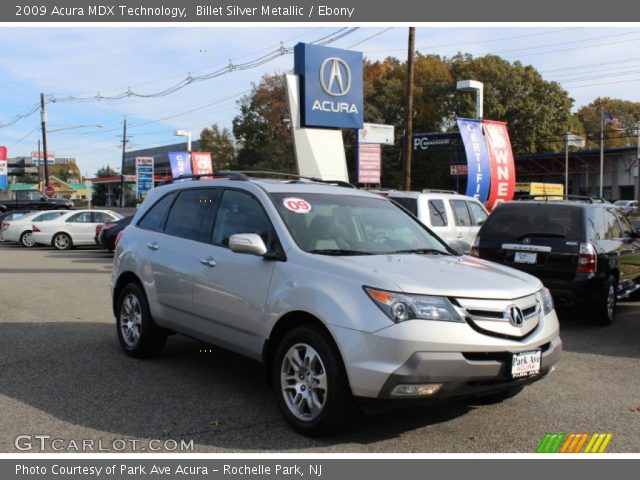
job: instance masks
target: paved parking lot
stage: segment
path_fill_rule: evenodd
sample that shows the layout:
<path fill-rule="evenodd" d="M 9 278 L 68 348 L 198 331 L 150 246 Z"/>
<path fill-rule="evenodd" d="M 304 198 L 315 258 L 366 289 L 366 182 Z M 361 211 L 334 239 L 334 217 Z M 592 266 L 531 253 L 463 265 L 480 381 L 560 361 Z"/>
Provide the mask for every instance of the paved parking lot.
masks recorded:
<path fill-rule="evenodd" d="M 161 358 L 142 361 L 129 358 L 122 354 L 116 338 L 108 288 L 112 258 L 108 253 L 91 249 L 76 249 L 65 252 L 0 244 L 0 453 L 17 451 L 14 442 L 17 435 L 45 435 L 79 443 L 88 438 L 111 446 L 118 439 L 193 440 L 195 451 L 220 452 L 273 452 L 533 452 L 546 432 L 613 432 L 607 452 L 640 452 L 640 303 L 622 304 L 613 327 L 595 327 L 568 313 L 561 317 L 565 353 L 556 371 L 515 398 L 499 404 L 483 406 L 455 403 L 429 408 L 413 408 L 364 417 L 352 432 L 331 438 L 309 439 L 291 431 L 279 414 L 260 364 L 187 338 L 172 336 Z"/>

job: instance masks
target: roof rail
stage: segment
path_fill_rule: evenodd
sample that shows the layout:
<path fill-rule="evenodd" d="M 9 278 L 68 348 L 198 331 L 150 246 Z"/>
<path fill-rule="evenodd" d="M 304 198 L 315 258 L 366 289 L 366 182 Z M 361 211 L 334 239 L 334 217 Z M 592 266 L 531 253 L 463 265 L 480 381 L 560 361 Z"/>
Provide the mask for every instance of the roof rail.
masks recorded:
<path fill-rule="evenodd" d="M 198 174 L 183 174 L 164 181 L 159 185 L 164 185 L 171 184 L 176 181 L 179 181 L 188 179 L 195 180 L 199 180 L 205 178 L 222 178 L 234 180 L 239 180 L 244 181 L 249 180 L 249 177 L 238 172 L 230 171 L 218 171 L 218 172 Z"/>
<path fill-rule="evenodd" d="M 423 188 L 422 193 L 435 193 L 452 194 L 456 194 L 454 195 L 460 194 L 456 191 L 451 190 L 433 189 L 424 189 Z"/>
<path fill-rule="evenodd" d="M 600 197 L 596 197 L 577 195 L 544 194 L 535 194 L 533 195 L 523 195 L 516 198 L 513 200 L 542 200 L 546 202 L 550 201 L 563 200 L 572 200 L 585 202 L 590 203 L 608 203 L 606 200 Z"/>
<path fill-rule="evenodd" d="M 221 178 L 233 180 L 247 181 L 253 178 L 270 177 L 282 177 L 294 179 L 295 181 L 301 180 L 356 189 L 357 187 L 347 182 L 340 180 L 325 180 L 314 177 L 304 176 L 282 172 L 255 170 L 240 171 L 224 170 L 220 170 L 212 173 L 198 174 L 192 174 L 182 175 L 163 181 L 161 185 L 171 184 L 172 182 L 188 179 L 199 180 L 205 178 L 210 178 L 212 179 Z"/>

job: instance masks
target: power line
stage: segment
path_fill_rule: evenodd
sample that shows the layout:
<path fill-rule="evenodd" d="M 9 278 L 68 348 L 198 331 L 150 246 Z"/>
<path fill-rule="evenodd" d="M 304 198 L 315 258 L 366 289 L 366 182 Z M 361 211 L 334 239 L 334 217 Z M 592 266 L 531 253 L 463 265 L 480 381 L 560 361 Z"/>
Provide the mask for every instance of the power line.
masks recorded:
<path fill-rule="evenodd" d="M 21 120 L 29 117 L 35 113 L 40 110 L 40 103 L 36 103 L 31 109 L 24 113 L 15 115 L 14 117 L 6 122 L 0 122 L 0 128 L 4 128 L 15 124 Z"/>
<path fill-rule="evenodd" d="M 361 44 L 365 42 L 381 35 L 393 29 L 395 27 L 389 27 L 366 38 L 360 41 L 348 46 L 347 48 L 350 49 Z"/>
<path fill-rule="evenodd" d="M 7 147 L 8 148 L 10 148 L 21 143 L 25 139 L 36 131 L 40 129 L 40 125 L 38 125 L 32 130 L 17 141 Z"/>

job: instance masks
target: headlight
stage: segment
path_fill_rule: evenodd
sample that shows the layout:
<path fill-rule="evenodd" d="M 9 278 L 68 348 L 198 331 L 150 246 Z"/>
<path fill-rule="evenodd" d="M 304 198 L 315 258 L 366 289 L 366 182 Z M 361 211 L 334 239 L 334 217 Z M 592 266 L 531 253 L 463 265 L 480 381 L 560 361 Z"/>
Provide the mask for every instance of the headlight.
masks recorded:
<path fill-rule="evenodd" d="M 545 316 L 552 312 L 554 308 L 553 298 L 548 288 L 545 287 L 539 292 L 541 304 L 542 304 L 543 312 Z"/>
<path fill-rule="evenodd" d="M 365 291 L 374 302 L 392 321 L 397 322 L 416 319 L 457 322 L 463 322 L 463 320 L 451 304 L 447 298 L 436 296 L 410 295 L 402 293 L 386 291 L 365 287 Z"/>

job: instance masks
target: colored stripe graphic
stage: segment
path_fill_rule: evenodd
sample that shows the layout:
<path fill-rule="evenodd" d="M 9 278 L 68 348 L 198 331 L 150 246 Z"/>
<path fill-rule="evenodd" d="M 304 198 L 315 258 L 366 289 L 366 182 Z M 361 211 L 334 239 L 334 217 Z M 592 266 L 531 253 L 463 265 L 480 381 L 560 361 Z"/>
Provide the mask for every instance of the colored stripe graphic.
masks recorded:
<path fill-rule="evenodd" d="M 550 433 L 546 433 L 537 448 L 535 453 L 603 453 L 614 435 L 611 433 L 573 433 L 554 432 Z M 586 442 L 586 447 L 583 449 Z"/>

